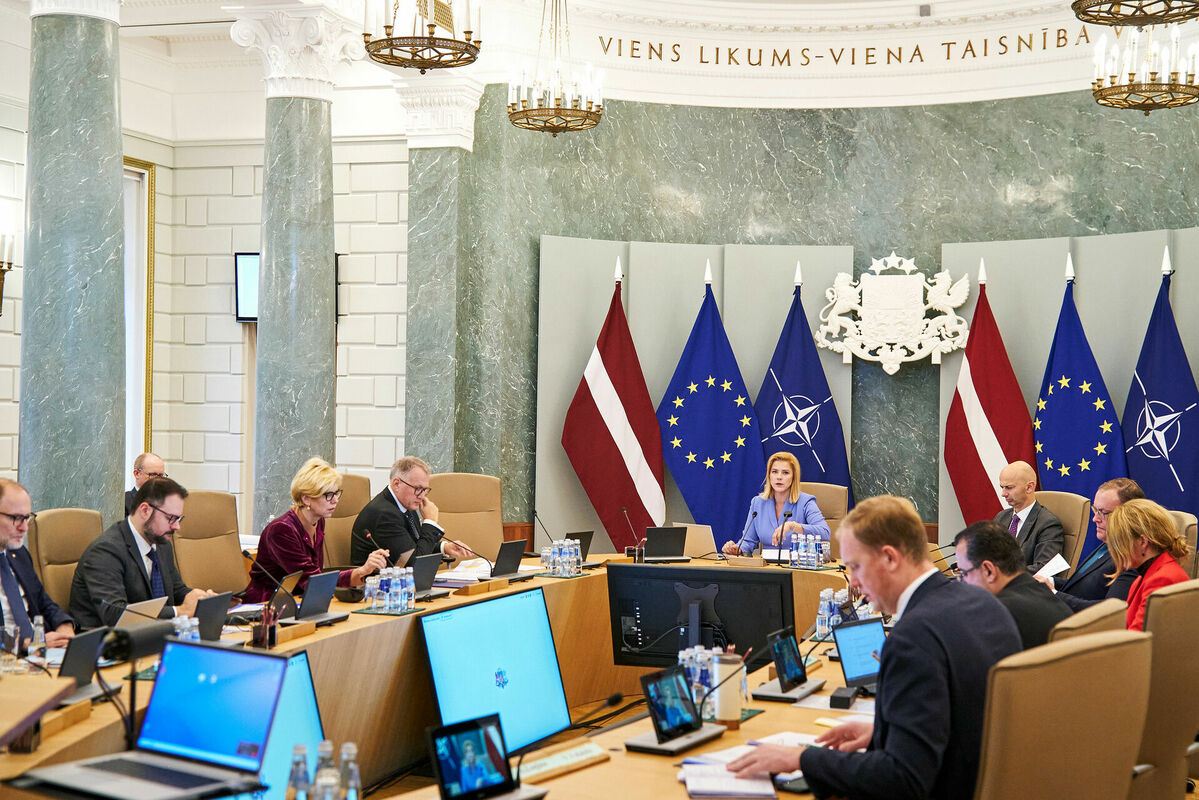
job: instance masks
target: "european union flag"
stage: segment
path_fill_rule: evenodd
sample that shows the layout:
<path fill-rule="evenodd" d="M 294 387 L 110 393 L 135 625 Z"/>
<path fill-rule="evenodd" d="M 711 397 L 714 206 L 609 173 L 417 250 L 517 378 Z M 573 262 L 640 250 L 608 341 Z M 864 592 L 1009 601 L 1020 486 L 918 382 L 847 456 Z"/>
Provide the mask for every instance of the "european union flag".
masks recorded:
<path fill-rule="evenodd" d="M 1042 489 L 1071 492 L 1091 498 L 1100 484 L 1110 479 L 1127 475 L 1123 441 L 1118 418 L 1086 337 L 1073 299 L 1073 281 L 1068 281 L 1033 420 L 1035 443 Z M 1080 563 L 1097 543 L 1091 522 L 1080 555 Z"/>
<path fill-rule="evenodd" d="M 751 497 L 762 490 L 765 468 L 757 419 L 729 342 L 710 286 L 706 288 L 700 312 L 657 412 L 663 438 L 663 457 L 697 523 L 711 525 L 717 545 L 739 537 Z"/>
<path fill-rule="evenodd" d="M 1185 353 L 1169 300 L 1170 275 L 1164 275 L 1131 384 L 1122 421 L 1129 473 L 1143 488 L 1146 495 L 1167 508 L 1199 514 L 1199 412 L 1199 392 Z"/>
<path fill-rule="evenodd" d="M 849 486 L 849 506 L 854 504 L 842 427 L 801 301 L 801 287 L 796 285 L 792 304 L 755 403 L 755 411 L 763 434 L 762 441 L 764 457 L 780 451 L 792 452 L 801 464 L 801 480 Z"/>

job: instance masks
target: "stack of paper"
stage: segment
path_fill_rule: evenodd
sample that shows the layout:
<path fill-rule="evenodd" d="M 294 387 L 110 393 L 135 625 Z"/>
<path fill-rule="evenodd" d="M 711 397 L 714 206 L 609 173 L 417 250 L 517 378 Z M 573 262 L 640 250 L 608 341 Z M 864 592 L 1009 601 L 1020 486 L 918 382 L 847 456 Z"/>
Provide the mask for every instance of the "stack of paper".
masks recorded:
<path fill-rule="evenodd" d="M 773 798 L 777 796 L 774 786 L 768 774 L 764 773 L 751 778 L 738 778 L 722 764 L 684 764 L 679 779 L 685 783 L 689 796 L 695 798 Z"/>

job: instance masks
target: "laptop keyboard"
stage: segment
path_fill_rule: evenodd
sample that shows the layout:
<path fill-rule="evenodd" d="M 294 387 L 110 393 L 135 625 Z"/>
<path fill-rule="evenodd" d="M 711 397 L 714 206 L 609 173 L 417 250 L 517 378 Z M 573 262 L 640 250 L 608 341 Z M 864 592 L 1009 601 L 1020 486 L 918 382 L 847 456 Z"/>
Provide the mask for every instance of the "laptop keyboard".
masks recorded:
<path fill-rule="evenodd" d="M 219 782 L 212 778 L 127 759 L 112 759 L 104 761 L 91 763 L 86 767 L 183 789 L 188 789 Z"/>

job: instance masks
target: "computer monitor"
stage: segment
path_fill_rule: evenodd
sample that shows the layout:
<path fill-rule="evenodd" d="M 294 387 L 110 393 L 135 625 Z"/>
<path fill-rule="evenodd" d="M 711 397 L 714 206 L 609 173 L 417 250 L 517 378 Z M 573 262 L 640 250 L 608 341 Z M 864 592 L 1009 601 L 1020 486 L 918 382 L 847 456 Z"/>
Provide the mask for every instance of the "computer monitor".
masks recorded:
<path fill-rule="evenodd" d="M 772 657 L 767 641 L 772 632 L 794 625 L 792 574 L 786 570 L 714 567 L 667 566 L 647 564 L 608 563 L 607 574 L 614 663 L 618 665 L 664 667 L 676 664 L 678 651 L 695 643 L 706 647 L 736 645 L 736 652 L 743 654 L 752 646 L 748 666 L 751 671 L 769 663 Z"/>
<path fill-rule="evenodd" d="M 436 700 L 443 726 L 498 712 L 507 744 L 515 752 L 566 728 L 570 722 L 557 655 L 542 590 L 538 588 L 421 616 L 420 622 L 428 654 Z"/>

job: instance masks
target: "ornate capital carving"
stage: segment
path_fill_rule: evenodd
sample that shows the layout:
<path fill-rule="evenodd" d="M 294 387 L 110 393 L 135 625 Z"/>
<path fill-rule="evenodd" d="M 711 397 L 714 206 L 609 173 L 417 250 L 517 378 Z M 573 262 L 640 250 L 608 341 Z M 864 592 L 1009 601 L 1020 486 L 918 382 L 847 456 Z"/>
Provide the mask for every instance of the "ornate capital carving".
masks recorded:
<path fill-rule="evenodd" d="M 266 73 L 266 97 L 308 97 L 332 102 L 334 86 L 333 73 L 339 63 L 351 61 L 362 57 L 364 50 L 360 31 L 346 18 L 325 8 L 305 6 L 293 9 L 256 12 L 241 12 L 231 29 L 231 38 L 239 45 L 260 51 Z"/>
<path fill-rule="evenodd" d="M 93 17 L 119 24 L 119 18 L 120 0 L 32 0 L 30 7 L 30 14 L 31 18 L 44 15 L 51 15 L 55 14 Z"/>
<path fill-rule="evenodd" d="M 394 83 L 404 111 L 409 149 L 445 147 L 458 147 L 468 151 L 472 151 L 475 116 L 484 87 L 482 83 L 470 77 L 446 75 L 422 76 L 418 86 L 397 79 Z"/>

